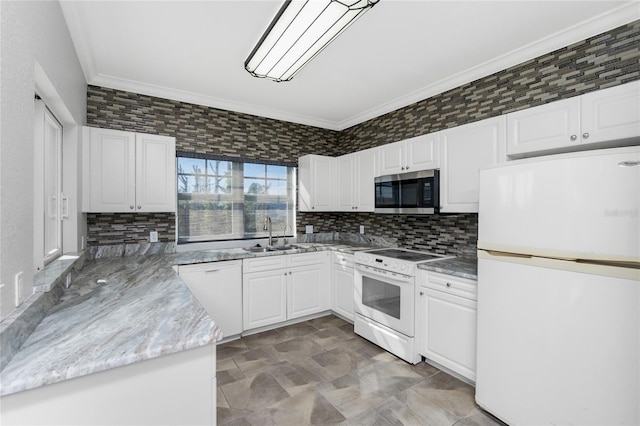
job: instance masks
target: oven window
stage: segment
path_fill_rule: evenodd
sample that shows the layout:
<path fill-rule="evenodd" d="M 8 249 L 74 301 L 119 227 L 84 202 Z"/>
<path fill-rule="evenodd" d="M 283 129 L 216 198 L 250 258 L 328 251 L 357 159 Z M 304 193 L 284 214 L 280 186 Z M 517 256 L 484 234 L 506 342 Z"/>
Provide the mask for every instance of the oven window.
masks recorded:
<path fill-rule="evenodd" d="M 400 297 L 401 287 L 366 276 L 362 276 L 362 303 L 367 306 L 397 319 L 400 319 Z"/>
<path fill-rule="evenodd" d="M 395 182 L 388 181 L 390 182 L 379 182 L 375 184 L 376 198 L 375 203 L 376 207 L 397 207 L 399 203 L 399 182 L 395 181 Z"/>
<path fill-rule="evenodd" d="M 402 207 L 418 207 L 418 197 L 417 195 L 418 181 L 414 179 L 402 181 L 400 187 L 401 193 L 400 198 Z"/>

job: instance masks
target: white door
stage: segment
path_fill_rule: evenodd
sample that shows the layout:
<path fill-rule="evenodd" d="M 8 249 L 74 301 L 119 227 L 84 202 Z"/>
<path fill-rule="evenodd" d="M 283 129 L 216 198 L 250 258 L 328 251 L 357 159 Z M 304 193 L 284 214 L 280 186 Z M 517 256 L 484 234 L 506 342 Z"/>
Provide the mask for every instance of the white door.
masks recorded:
<path fill-rule="evenodd" d="M 379 147 L 379 157 L 380 166 L 379 175 L 383 176 L 388 175 L 402 173 L 405 169 L 405 146 L 403 141 L 401 141 L 383 145 Z"/>
<path fill-rule="evenodd" d="M 174 212 L 176 208 L 176 189 L 177 179 L 176 175 L 175 138 L 148 134 L 136 134 L 136 211 L 143 212 Z"/>
<path fill-rule="evenodd" d="M 89 212 L 134 212 L 136 207 L 135 168 L 135 133 L 106 129 L 90 128 L 90 178 L 90 195 Z"/>
<path fill-rule="evenodd" d="M 202 264 L 179 266 L 179 274 L 191 291 L 215 322 L 222 332 L 224 337 L 237 335 L 243 332 L 242 303 L 242 261 L 226 261 Z"/>
<path fill-rule="evenodd" d="M 35 100 L 34 147 L 34 225 L 33 229 L 34 267 L 35 271 L 41 270 L 45 264 L 62 254 L 62 224 L 63 214 L 62 173 L 62 126 L 40 99 Z"/>
<path fill-rule="evenodd" d="M 314 156 L 312 160 L 312 165 L 311 169 L 312 173 L 312 211 L 332 211 L 334 208 L 335 174 L 334 165 L 335 158 L 318 156 Z"/>
<path fill-rule="evenodd" d="M 352 212 L 355 210 L 356 202 L 354 198 L 355 187 L 357 183 L 354 179 L 356 176 L 356 154 L 348 154 L 339 157 L 336 159 L 337 167 L 337 175 L 339 184 L 336 187 L 337 197 L 336 210 Z"/>
<path fill-rule="evenodd" d="M 334 279 L 333 310 L 339 314 L 352 321 L 354 320 L 354 273 L 353 268 L 346 265 L 334 264 Z"/>
<path fill-rule="evenodd" d="M 365 212 L 373 212 L 375 208 L 375 197 L 374 180 L 376 175 L 377 165 L 377 151 L 375 148 L 361 151 L 355 153 L 356 167 L 356 176 L 354 190 L 354 195 L 356 203 L 356 211 Z"/>
<path fill-rule="evenodd" d="M 580 128 L 580 97 L 575 97 L 507 114 L 507 155 L 516 157 L 523 154 L 535 152 L 542 152 L 553 149 L 577 145 L 581 143 Z"/>
<path fill-rule="evenodd" d="M 502 116 L 465 125 L 442 131 L 440 137 L 441 170 L 440 175 L 440 191 L 441 213 L 478 212 L 479 170 L 505 161 L 506 118 Z"/>
<path fill-rule="evenodd" d="M 582 131 L 580 137 L 583 143 L 591 143 L 616 140 L 640 136 L 640 80 L 587 94 L 581 96 Z"/>
<path fill-rule="evenodd" d="M 627 273 L 623 268 L 581 266 L 573 262 L 551 261 L 537 265 L 516 260 L 507 261 L 483 257 L 481 251 L 478 263 L 478 313 L 476 399 L 479 405 L 508 424 L 640 425 L 640 277 L 636 269 L 628 278 L 616 278 L 611 275 Z"/>
<path fill-rule="evenodd" d="M 478 247 L 490 250 L 557 257 L 640 262 L 640 221 L 637 214 L 640 209 L 640 147 L 627 147 L 552 156 L 508 163 L 502 166 L 481 171 Z"/>
<path fill-rule="evenodd" d="M 284 270 L 274 270 L 262 272 L 252 273 L 243 275 L 243 330 L 248 330 L 273 324 L 285 321 L 287 318 L 287 272 Z"/>
<path fill-rule="evenodd" d="M 301 267 L 292 268 L 288 271 L 287 294 L 287 319 L 292 319 L 320 312 L 329 308 L 324 304 L 323 287 L 328 289 L 330 284 L 328 280 L 322 279 L 326 276 L 323 271 L 324 265 L 313 265 Z"/>
<path fill-rule="evenodd" d="M 420 312 L 420 323 L 418 327 L 421 331 L 419 342 L 419 354 L 439 364 L 452 370 L 473 381 L 475 380 L 476 354 L 476 316 L 477 302 L 440 291 L 421 286 L 419 294 Z"/>
<path fill-rule="evenodd" d="M 439 132 L 419 136 L 405 140 L 406 164 L 405 171 L 412 172 L 439 168 Z"/>

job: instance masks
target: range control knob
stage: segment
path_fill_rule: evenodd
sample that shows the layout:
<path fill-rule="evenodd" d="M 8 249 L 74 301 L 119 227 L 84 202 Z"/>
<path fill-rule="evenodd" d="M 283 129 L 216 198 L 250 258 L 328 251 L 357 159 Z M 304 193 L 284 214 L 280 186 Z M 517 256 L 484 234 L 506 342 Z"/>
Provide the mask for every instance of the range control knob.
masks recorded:
<path fill-rule="evenodd" d="M 402 265 L 400 267 L 401 271 L 405 271 L 407 268 L 408 267 L 404 264 L 400 264 Z"/>
<path fill-rule="evenodd" d="M 397 262 L 396 264 L 395 261 L 392 265 L 393 270 L 394 269 L 398 269 L 399 266 Z"/>

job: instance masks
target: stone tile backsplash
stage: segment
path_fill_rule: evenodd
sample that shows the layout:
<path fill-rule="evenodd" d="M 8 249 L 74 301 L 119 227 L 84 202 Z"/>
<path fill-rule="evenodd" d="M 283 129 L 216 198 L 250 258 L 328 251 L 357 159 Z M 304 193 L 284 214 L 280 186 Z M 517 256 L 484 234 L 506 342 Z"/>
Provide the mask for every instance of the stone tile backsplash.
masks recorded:
<path fill-rule="evenodd" d="M 106 88 L 88 85 L 87 112 L 87 125 L 92 126 L 176 136 L 178 151 L 220 155 L 228 157 L 295 162 L 299 156 L 307 154 L 339 155 L 404 139 L 621 84 L 640 79 L 640 20 L 628 24 L 434 96 L 339 132 Z M 475 252 L 477 236 L 477 214 L 419 216 L 379 215 L 360 213 L 297 213 L 298 234 L 304 232 L 304 225 L 313 224 L 316 232 L 359 232 L 359 226 L 364 225 L 367 233 L 397 240 L 400 246 L 449 254 L 472 256 Z M 128 244 L 148 241 L 148 230 L 160 230 L 160 241 L 175 241 L 175 214 L 160 214 L 150 215 L 112 214 L 88 215 L 89 245 Z"/>

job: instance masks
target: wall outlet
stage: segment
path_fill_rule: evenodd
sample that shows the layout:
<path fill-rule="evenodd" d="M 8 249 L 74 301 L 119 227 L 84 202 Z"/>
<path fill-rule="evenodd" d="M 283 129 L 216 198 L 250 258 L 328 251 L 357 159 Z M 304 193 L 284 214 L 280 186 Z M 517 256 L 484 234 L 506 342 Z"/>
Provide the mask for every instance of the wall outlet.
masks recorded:
<path fill-rule="evenodd" d="M 156 231 L 151 231 L 150 234 L 150 242 L 158 242 L 158 232 Z"/>
<path fill-rule="evenodd" d="M 312 234 L 313 232 L 313 225 L 306 225 L 305 230 L 306 234 Z"/>
<path fill-rule="evenodd" d="M 24 301 L 22 288 L 23 280 L 23 275 L 24 277 L 23 271 L 21 271 L 16 274 L 15 275 L 14 280 L 15 290 L 14 288 L 15 294 L 14 292 L 15 298 L 15 306 L 17 307 Z"/>
<path fill-rule="evenodd" d="M 360 234 L 364 234 L 365 232 L 365 227 L 364 225 L 360 225 Z"/>

